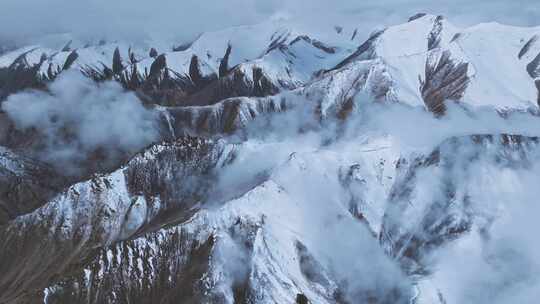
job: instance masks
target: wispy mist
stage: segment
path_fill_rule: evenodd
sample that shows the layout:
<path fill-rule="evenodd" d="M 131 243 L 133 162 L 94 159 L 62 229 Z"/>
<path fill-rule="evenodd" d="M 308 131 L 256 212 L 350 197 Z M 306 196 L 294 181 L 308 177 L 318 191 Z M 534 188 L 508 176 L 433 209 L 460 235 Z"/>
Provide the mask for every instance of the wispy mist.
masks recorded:
<path fill-rule="evenodd" d="M 287 18 L 300 25 L 317 26 L 332 26 L 337 24 L 345 26 L 357 27 L 363 32 L 369 33 L 374 27 L 404 22 L 410 16 L 418 12 L 426 12 L 446 15 L 460 25 L 491 21 L 520 25 L 539 25 L 540 11 L 536 0 L 478 0 L 474 1 L 456 0 L 431 1 L 427 0 L 402 0 L 360 1 L 348 0 L 328 1 L 238 0 L 209 2 L 190 0 L 183 1 L 165 0 L 154 1 L 132 0 L 109 1 L 103 0 L 80 1 L 58 0 L 45 1 L 33 0 L 3 0 L 0 4 L 0 11 L 4 12 L 0 24 L 0 40 L 23 40 L 45 34 L 58 33 L 73 33 L 77 38 L 112 39 L 145 39 L 149 37 L 167 37 L 181 40 L 192 38 L 201 32 L 215 30 L 236 25 L 257 23 L 270 18 Z"/>
<path fill-rule="evenodd" d="M 536 165 L 526 168 L 520 168 L 503 166 L 492 159 L 484 159 L 470 164 L 466 180 L 454 180 L 461 189 L 466 189 L 471 203 L 470 207 L 474 212 L 474 225 L 468 234 L 434 252 L 429 259 L 434 271 L 432 279 L 444 295 L 447 303 L 477 303 L 481 304 L 534 303 L 540 295 L 540 247 L 536 233 L 540 227 L 537 219 L 540 209 L 538 202 L 539 191 L 537 185 L 540 180 L 540 168 Z M 529 151 L 528 157 L 534 162 L 538 161 L 538 150 Z"/>
<path fill-rule="evenodd" d="M 90 154 L 99 150 L 106 157 L 105 161 L 114 158 L 122 153 L 133 153 L 147 145 L 157 138 L 158 133 L 153 112 L 145 108 L 134 93 L 125 91 L 117 82 L 106 82 L 97 84 L 80 73 L 67 71 L 56 80 L 50 84 L 47 91 L 27 91 L 12 95 L 2 104 L 2 108 L 14 122 L 16 127 L 22 130 L 33 129 L 45 138 L 45 146 L 40 155 L 45 160 L 58 165 L 69 165 L 76 166 L 75 162 L 86 160 Z"/>
<path fill-rule="evenodd" d="M 221 187 L 228 190 L 239 184 L 250 184 L 261 171 L 275 181 L 301 206 L 303 222 L 300 230 L 312 241 L 305 244 L 342 285 L 343 297 L 351 301 L 370 296 L 381 300 L 391 296 L 408 303 L 414 293 L 411 288 L 414 280 L 405 274 L 405 270 L 399 269 L 397 261 L 385 256 L 377 239 L 361 224 L 345 214 L 349 199 L 337 178 L 341 158 L 362 159 L 361 148 L 366 140 L 390 136 L 396 146 L 390 147 L 405 157 L 411 152 L 428 155 L 448 138 L 482 134 L 518 134 L 528 136 L 540 136 L 539 117 L 526 113 L 513 113 L 504 118 L 493 109 L 471 109 L 449 105 L 447 115 L 441 119 L 424 109 L 396 104 L 380 104 L 359 100 L 358 109 L 345 123 L 337 121 L 323 121 L 321 126 L 314 117 L 313 108 L 309 106 L 255 121 L 249 130 L 250 136 L 238 151 L 234 162 L 220 172 Z M 472 201 L 467 212 L 474 212 L 474 228 L 456 241 L 452 241 L 425 259 L 425 267 L 435 273 L 423 279 L 431 279 L 449 303 L 511 303 L 516 298 L 528 303 L 536 296 L 540 280 L 539 247 L 534 239 L 538 226 L 534 221 L 538 208 L 536 190 L 531 191 L 540 179 L 537 166 L 530 169 L 504 168 L 493 159 L 472 162 L 464 152 L 459 162 L 471 162 L 466 172 L 443 173 L 456 175 L 451 179 Z M 425 174 L 418 173 L 417 186 L 423 197 L 412 197 L 411 206 L 419 206 L 425 201 L 428 207 L 436 200 L 448 202 L 441 177 L 427 170 Z M 367 197 L 375 206 L 386 206 L 385 197 Z M 399 222 L 414 222 L 398 214 Z M 465 149 L 478 149 L 472 142 Z M 401 226 L 405 231 L 410 227 Z"/>

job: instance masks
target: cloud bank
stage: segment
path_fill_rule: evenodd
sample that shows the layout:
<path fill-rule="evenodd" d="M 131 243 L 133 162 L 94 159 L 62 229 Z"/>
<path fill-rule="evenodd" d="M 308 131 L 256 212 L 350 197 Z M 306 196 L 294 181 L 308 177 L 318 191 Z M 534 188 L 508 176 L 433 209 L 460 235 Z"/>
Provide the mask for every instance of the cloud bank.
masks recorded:
<path fill-rule="evenodd" d="M 17 128 L 23 130 L 34 129 L 44 137 L 46 146 L 41 154 L 42 158 L 54 164 L 75 166 L 77 162 L 85 160 L 98 149 L 105 154 L 106 160 L 110 160 L 124 153 L 132 153 L 137 151 L 150 143 L 158 137 L 158 133 L 153 112 L 145 108 L 134 93 L 125 91 L 117 82 L 106 82 L 97 84 L 80 73 L 67 71 L 49 85 L 47 92 L 41 91 L 31 91 L 23 92 L 12 95 L 2 104 L 2 108 L 14 122 Z"/>
<path fill-rule="evenodd" d="M 43 1 L 39 0 L 3 0 L 0 4 L 0 11 L 4 12 L 0 22 L 0 41 L 23 40 L 45 34 L 58 33 L 71 33 L 80 38 L 109 39 L 143 39 L 152 36 L 164 36 L 177 39 L 189 39 L 201 32 L 215 30 L 236 25 L 257 23 L 276 16 L 287 16 L 295 22 L 305 25 L 333 25 L 337 24 L 357 27 L 369 33 L 375 27 L 404 22 L 406 18 L 418 12 L 426 12 L 445 15 L 458 24 L 469 24 L 488 21 L 494 21 L 518 25 L 540 25 L 540 9 L 535 0 L 477 0 L 473 1 L 459 0 L 390 0 L 366 1 L 344 0 L 329 1 L 317 0 L 308 1 L 292 0 L 218 0 L 209 2 L 193 0 L 176 1 L 170 0 L 145 1 L 141 0 L 119 0 L 115 1 L 99 0 L 80 1 L 60 0 Z"/>

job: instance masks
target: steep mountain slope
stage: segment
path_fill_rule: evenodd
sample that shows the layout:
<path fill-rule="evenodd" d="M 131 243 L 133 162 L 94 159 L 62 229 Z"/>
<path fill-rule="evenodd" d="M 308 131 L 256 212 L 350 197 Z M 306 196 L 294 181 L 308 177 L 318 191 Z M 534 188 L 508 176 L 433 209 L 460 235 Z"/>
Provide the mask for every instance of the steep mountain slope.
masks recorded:
<path fill-rule="evenodd" d="M 63 273 L 92 256 L 95 249 L 129 238 L 134 235 L 144 225 L 151 225 L 158 216 L 162 219 L 159 225 L 167 224 L 167 220 L 183 222 L 183 217 L 189 218 L 192 211 L 211 184 L 210 170 L 217 165 L 224 148 L 220 144 L 192 138 L 185 138 L 172 144 L 158 145 L 132 159 L 125 167 L 105 176 L 97 176 L 91 180 L 82 182 L 71 186 L 42 207 L 32 213 L 19 217 L 2 228 L 1 239 L 7 249 L 1 253 L 3 260 L 11 263 L 2 264 L 1 286 L 6 292 L 2 294 L 2 302 L 13 301 L 29 290 L 39 289 L 42 284 Z M 195 171 L 200 172 L 200 177 L 196 176 Z"/>
<path fill-rule="evenodd" d="M 0 148 L 0 156 L 2 163 L 0 167 L 0 226 L 5 224 L 10 220 L 34 210 L 41 206 L 42 202 L 48 200 L 68 184 L 68 181 L 60 176 L 50 165 L 25 157 L 20 156 L 6 148 Z"/>
<path fill-rule="evenodd" d="M 45 276 L 75 271 L 44 291 L 47 303 L 82 301 L 93 303 L 127 301 L 141 303 L 162 302 L 214 303 L 255 302 L 260 303 L 293 302 L 300 293 L 315 303 L 351 303 L 359 299 L 381 303 L 408 303 L 417 291 L 424 298 L 438 292 L 422 282 L 432 270 L 422 267 L 422 256 L 476 229 L 483 229 L 484 218 L 495 214 L 478 214 L 475 210 L 486 202 L 474 196 L 480 189 L 464 187 L 469 181 L 452 179 L 455 172 L 465 170 L 471 180 L 482 178 L 481 171 L 467 171 L 477 165 L 524 169 L 538 156 L 537 139 L 505 135 L 500 136 L 480 136 L 450 139 L 428 155 L 407 156 L 392 148 L 391 138 L 372 139 L 369 143 L 351 142 L 315 151 L 304 150 L 294 154 L 257 181 L 248 175 L 235 180 L 226 179 L 227 190 L 205 177 L 205 182 L 186 180 L 186 175 L 207 168 L 219 168 L 219 153 L 196 161 L 205 151 L 206 144 L 223 151 L 220 146 L 191 139 L 152 149 L 134 158 L 123 171 L 75 185 L 41 209 L 12 223 L 4 232 L 5 248 L 21 248 L 16 257 L 5 251 L 2 259 L 12 261 L 3 268 L 4 289 L 14 292 L 5 294 L 4 301 L 24 296 L 23 290 L 44 288 Z M 220 157 L 227 159 L 220 175 L 228 178 L 227 170 L 234 172 L 255 154 L 287 147 L 275 147 L 237 147 Z M 196 157 L 180 167 L 169 160 L 171 153 L 184 163 L 191 154 Z M 154 180 L 155 161 L 172 171 L 158 171 Z M 218 205 L 199 205 L 209 199 L 223 202 Z M 55 239 L 55 244 L 40 244 L 39 239 Z M 357 282 L 356 278 L 367 275 L 371 278 L 366 282 Z M 43 236 L 34 223 L 47 227 Z M 426 181 L 433 176 L 440 176 L 441 182 Z M 25 280 L 19 284 L 10 274 L 19 276 Z M 378 266 L 373 269 L 366 268 L 367 261 Z M 122 241 L 106 250 L 99 248 Z M 427 174 L 424 170 L 435 170 L 441 173 Z M 428 191 L 430 184 L 441 185 Z M 386 257 L 382 248 L 396 261 Z M 440 303 L 429 299 L 422 303 Z M 77 265 L 86 260 L 84 269 Z M 330 248 L 324 244 L 332 239 Z M 20 276 L 23 268 L 28 274 Z M 466 151 L 463 156 L 455 151 Z"/>
<path fill-rule="evenodd" d="M 476 107 L 493 107 L 499 110 L 523 110 L 537 107 L 538 90 L 535 84 L 536 70 L 538 63 L 535 59 L 540 52 L 540 46 L 535 42 L 540 28 L 523 28 L 507 26 L 494 23 L 480 25 L 464 29 L 457 28 L 440 16 L 425 15 L 402 25 L 395 26 L 373 34 L 355 53 L 327 73 L 321 84 L 313 83 L 315 91 L 322 91 L 324 103 L 338 102 L 344 105 L 349 97 L 364 91 L 376 98 L 396 102 L 400 102 L 415 106 L 423 106 L 436 113 L 444 113 L 444 102 L 450 100 Z M 344 81 L 354 83 L 353 87 L 340 87 Z M 336 101 L 336 92 L 347 92 Z M 332 87 L 333 79 L 338 79 Z"/>

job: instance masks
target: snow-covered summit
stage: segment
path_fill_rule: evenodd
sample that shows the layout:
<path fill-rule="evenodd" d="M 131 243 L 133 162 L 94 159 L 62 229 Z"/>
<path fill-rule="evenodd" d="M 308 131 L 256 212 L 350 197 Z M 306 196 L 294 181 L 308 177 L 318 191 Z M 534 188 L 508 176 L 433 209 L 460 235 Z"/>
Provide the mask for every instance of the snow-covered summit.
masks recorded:
<path fill-rule="evenodd" d="M 458 28 L 441 16 L 422 15 L 404 24 L 393 26 L 375 33 L 349 57 L 327 74 L 326 79 L 335 77 L 358 79 L 360 90 L 365 91 L 376 97 L 382 97 L 386 100 L 401 102 L 414 106 L 424 106 L 435 112 L 443 112 L 444 107 L 440 105 L 449 100 L 476 107 L 492 107 L 498 110 L 522 110 L 537 107 L 539 92 L 535 84 L 536 72 L 540 53 L 540 44 L 536 43 L 540 28 L 526 28 L 502 25 L 496 23 L 482 24 L 468 28 Z M 361 66 L 363 68 L 350 68 L 351 64 Z M 339 83 L 333 84 L 339 87 Z"/>

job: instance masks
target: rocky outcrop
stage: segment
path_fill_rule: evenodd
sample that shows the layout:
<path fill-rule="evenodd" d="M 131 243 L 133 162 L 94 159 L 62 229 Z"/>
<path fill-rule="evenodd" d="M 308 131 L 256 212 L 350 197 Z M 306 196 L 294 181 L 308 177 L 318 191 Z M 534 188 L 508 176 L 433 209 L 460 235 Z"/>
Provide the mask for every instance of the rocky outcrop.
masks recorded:
<path fill-rule="evenodd" d="M 359 46 L 355 52 L 338 64 L 331 70 L 336 70 L 341 68 L 347 65 L 356 60 L 360 61 L 361 60 L 374 59 L 374 48 L 376 44 L 378 39 L 384 32 L 384 30 L 374 32 L 370 35 L 369 39 Z"/>
<path fill-rule="evenodd" d="M 78 54 L 76 50 L 73 50 L 67 57 L 63 65 L 62 70 L 64 70 L 64 71 L 69 69 L 77 59 L 79 55 Z"/>
<path fill-rule="evenodd" d="M 122 59 L 121 57 L 119 48 L 117 47 L 114 52 L 112 62 L 112 72 L 115 74 L 120 74 L 124 68 L 123 64 L 122 63 Z"/>
<path fill-rule="evenodd" d="M 225 77 L 229 71 L 229 59 L 232 49 L 232 45 L 229 44 L 227 47 L 225 54 L 220 63 L 219 70 L 219 78 Z"/>
<path fill-rule="evenodd" d="M 409 16 L 408 22 L 412 22 L 413 21 L 426 16 L 428 14 L 424 13 L 418 13 L 414 15 L 410 17 Z"/>
<path fill-rule="evenodd" d="M 527 71 L 530 76 L 530 77 L 534 79 L 534 83 L 538 91 L 537 103 L 540 107 L 540 52 L 526 67 Z"/>
<path fill-rule="evenodd" d="M 26 157 L 20 156 L 6 148 L 0 148 L 0 159 L 2 160 L 0 164 L 0 227 L 19 216 L 29 213 L 40 207 L 47 201 L 62 190 L 68 183 L 67 179 L 61 177 L 53 168 L 48 165 Z"/>
<path fill-rule="evenodd" d="M 518 55 L 518 58 L 521 59 L 526 55 L 534 44 L 537 43 L 537 42 L 540 37 L 539 35 L 534 35 L 532 38 L 527 41 L 520 51 Z"/>
<path fill-rule="evenodd" d="M 452 58 L 450 51 L 442 51 L 442 53 L 438 52 L 430 54 L 426 63 L 425 74 L 425 78 L 420 80 L 420 89 L 425 104 L 428 110 L 438 115 L 444 114 L 446 109 L 445 103 L 447 100 L 458 101 L 464 96 L 469 81 L 468 72 L 469 64 L 465 62 L 457 62 Z"/>
<path fill-rule="evenodd" d="M 27 51 L 16 58 L 8 67 L 0 68 L 0 102 L 4 100 L 8 95 L 27 89 L 31 89 L 44 88 L 45 84 L 39 76 L 38 72 L 43 64 L 44 60 L 40 60 L 38 64 L 30 65 L 26 59 L 27 54 L 32 51 Z"/>
<path fill-rule="evenodd" d="M 158 53 L 156 49 L 155 48 L 151 48 L 149 52 L 149 56 L 152 58 L 156 58 L 158 55 Z"/>
<path fill-rule="evenodd" d="M 177 134 L 188 134 L 202 136 L 212 136 L 218 134 L 230 134 L 234 132 L 240 131 L 252 121 L 265 115 L 283 111 L 287 109 L 287 101 L 284 99 L 268 97 L 262 98 L 247 98 L 230 98 L 213 105 L 196 107 L 173 107 L 166 110 L 171 120 L 170 125 L 172 129 L 171 133 Z"/>
<path fill-rule="evenodd" d="M 531 77 L 532 78 L 534 79 L 540 77 L 540 53 L 526 66 L 527 71 Z"/>
<path fill-rule="evenodd" d="M 433 27 L 428 37 L 428 51 L 430 51 L 434 49 L 439 48 L 441 43 L 441 34 L 443 30 L 443 22 L 442 22 L 444 18 L 443 16 L 437 16 L 434 21 L 433 23 Z"/>

